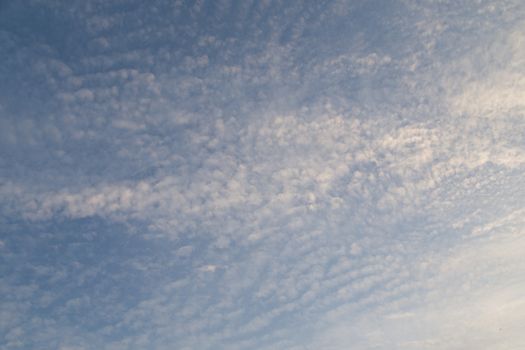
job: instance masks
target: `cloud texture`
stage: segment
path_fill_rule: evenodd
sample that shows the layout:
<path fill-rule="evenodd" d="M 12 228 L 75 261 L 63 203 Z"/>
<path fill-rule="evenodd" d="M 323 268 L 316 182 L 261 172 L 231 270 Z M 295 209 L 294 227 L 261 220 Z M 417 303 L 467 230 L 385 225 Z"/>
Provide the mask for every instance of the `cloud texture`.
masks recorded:
<path fill-rule="evenodd" d="M 0 220 L 0 345 L 7 349 L 461 349 L 522 349 L 525 345 L 522 326 L 525 321 L 524 243 L 525 211 L 525 52 L 524 7 L 520 1 L 300 1 L 151 1 L 29 1 L 25 5 L 11 0 L 0 4 L 0 80 Z"/>

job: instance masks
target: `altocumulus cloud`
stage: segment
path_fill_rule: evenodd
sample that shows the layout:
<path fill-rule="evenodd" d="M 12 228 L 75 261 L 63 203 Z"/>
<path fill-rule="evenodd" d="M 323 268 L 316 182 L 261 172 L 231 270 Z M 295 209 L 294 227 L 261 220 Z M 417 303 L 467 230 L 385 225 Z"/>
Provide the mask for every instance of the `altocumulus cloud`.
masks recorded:
<path fill-rule="evenodd" d="M 525 59 L 524 5 L 519 1 L 284 1 L 90 1 L 6 1 L 0 4 L 0 171 L 0 295 L 0 344 L 7 349 L 459 349 L 522 349 L 525 345 L 522 327 L 525 321 L 525 235 Z"/>

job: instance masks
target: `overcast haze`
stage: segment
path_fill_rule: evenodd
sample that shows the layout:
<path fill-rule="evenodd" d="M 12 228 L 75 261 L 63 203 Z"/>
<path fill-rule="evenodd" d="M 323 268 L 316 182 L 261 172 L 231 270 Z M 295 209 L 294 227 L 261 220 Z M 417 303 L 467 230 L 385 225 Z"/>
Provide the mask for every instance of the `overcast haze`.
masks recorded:
<path fill-rule="evenodd" d="M 395 350 L 525 350 L 525 14 L 524 1 L 381 1 L 371 0 L 267 1 L 0 0 L 0 347 L 4 349 L 115 350 L 119 349 L 188 350 L 224 349 Z"/>

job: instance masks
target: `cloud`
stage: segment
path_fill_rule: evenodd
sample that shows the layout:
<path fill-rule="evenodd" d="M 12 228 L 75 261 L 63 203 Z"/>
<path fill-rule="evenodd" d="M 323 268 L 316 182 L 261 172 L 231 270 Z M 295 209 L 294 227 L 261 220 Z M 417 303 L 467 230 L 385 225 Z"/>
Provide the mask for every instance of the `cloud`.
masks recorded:
<path fill-rule="evenodd" d="M 155 1 L 145 6 L 123 2 L 72 4 L 70 11 L 59 4 L 8 5 L 0 15 L 7 22 L 0 54 L 10 52 L 0 76 L 13 83 L 1 92 L 0 210 L 2 263 L 0 332 L 6 349 L 36 347 L 94 349 L 185 349 L 344 349 L 351 345 L 357 349 L 450 349 L 489 346 L 502 349 L 521 346 L 523 267 L 520 257 L 525 157 L 523 137 L 521 4 L 511 1 L 470 4 L 403 2 L 384 4 L 333 1 L 324 3 L 244 2 L 194 3 Z M 48 20 L 28 32 L 8 18 L 31 18 L 37 12 Z"/>
<path fill-rule="evenodd" d="M 347 323 L 339 322 L 326 330 L 311 346 L 337 349 L 351 343 L 358 349 L 365 349 L 374 346 L 379 349 L 426 349 L 445 348 L 449 349 L 478 347 L 487 345 L 499 349 L 512 347 L 525 341 L 519 330 L 521 319 L 519 310 L 525 305 L 520 291 L 524 286 L 519 280 L 518 275 L 524 266 L 519 261 L 519 253 L 523 244 L 519 230 L 510 230 L 503 236 L 484 241 L 470 241 L 448 253 L 446 258 L 434 261 L 433 268 L 420 275 L 421 285 L 429 291 L 417 301 L 411 299 L 411 304 L 386 304 L 382 310 L 373 311 Z M 507 224 L 517 224 L 514 220 Z M 424 265 L 426 270 L 430 265 Z"/>
<path fill-rule="evenodd" d="M 451 96 L 450 101 L 453 113 L 486 118 L 507 118 L 514 114 L 523 114 L 523 96 L 525 89 L 522 73 L 524 64 L 521 58 L 525 49 L 523 34 L 520 30 L 513 30 L 503 38 L 495 39 L 488 48 L 479 48 L 469 59 L 459 63 L 457 69 L 461 69 L 472 77 L 452 91 L 461 89 L 458 94 Z M 474 70 L 479 65 L 486 67 L 492 64 L 495 68 L 480 77 Z"/>

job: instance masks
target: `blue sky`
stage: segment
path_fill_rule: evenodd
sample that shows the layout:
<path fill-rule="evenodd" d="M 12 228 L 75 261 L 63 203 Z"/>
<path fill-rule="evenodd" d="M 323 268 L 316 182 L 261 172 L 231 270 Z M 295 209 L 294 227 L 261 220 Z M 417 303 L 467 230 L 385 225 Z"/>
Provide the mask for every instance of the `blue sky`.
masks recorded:
<path fill-rule="evenodd" d="M 0 2 L 0 296 L 0 348 L 5 349 L 316 349 L 489 349 L 506 350 L 525 348 L 525 173 L 525 6 L 522 1 L 371 1 L 343 0 L 311 1 L 162 1 L 109 0 L 101 1 L 8 0 Z"/>

